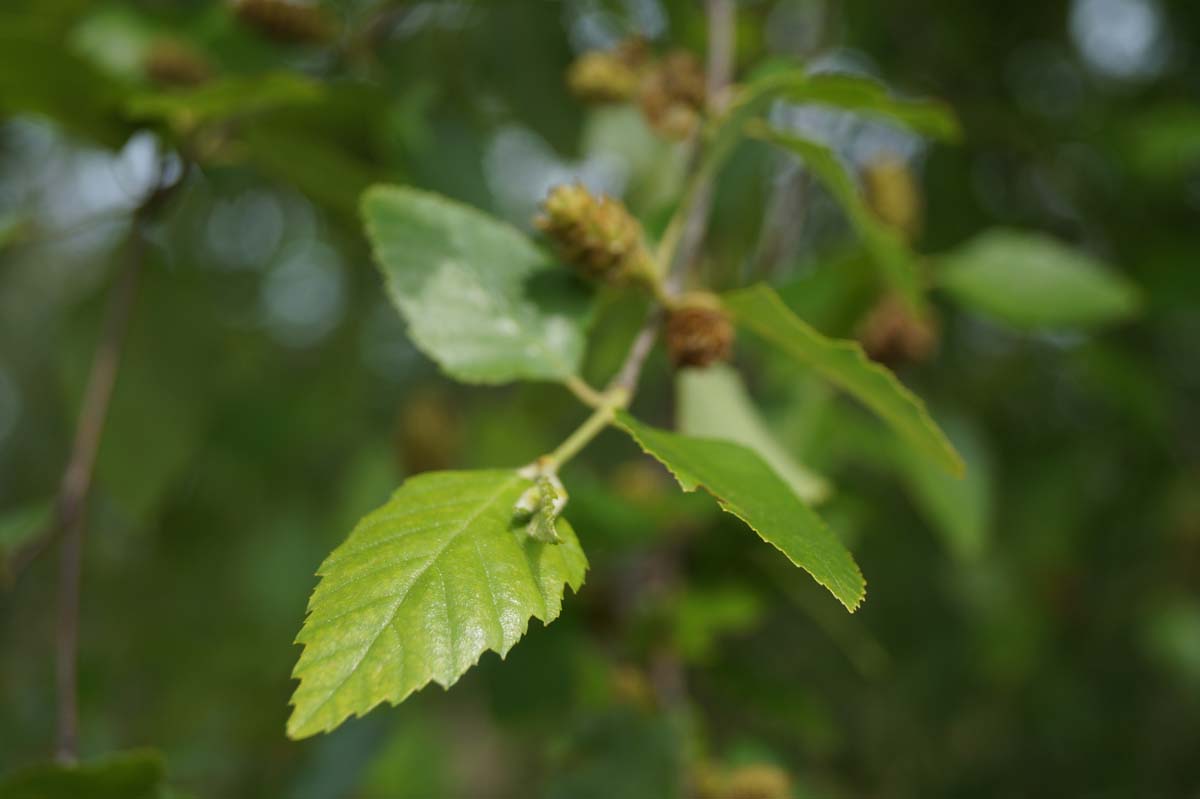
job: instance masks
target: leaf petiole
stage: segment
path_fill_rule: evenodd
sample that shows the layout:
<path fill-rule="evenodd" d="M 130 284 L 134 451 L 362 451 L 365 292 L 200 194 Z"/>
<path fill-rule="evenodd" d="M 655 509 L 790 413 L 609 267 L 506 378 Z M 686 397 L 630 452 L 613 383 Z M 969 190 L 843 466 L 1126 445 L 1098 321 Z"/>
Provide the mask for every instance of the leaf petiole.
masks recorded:
<path fill-rule="evenodd" d="M 602 402 L 587 419 L 552 452 L 538 459 L 536 463 L 537 471 L 543 474 L 556 474 L 559 468 L 576 455 L 613 421 L 617 410 L 624 409 L 628 404 L 631 396 L 629 390 L 622 386 L 616 386 L 601 394 Z"/>

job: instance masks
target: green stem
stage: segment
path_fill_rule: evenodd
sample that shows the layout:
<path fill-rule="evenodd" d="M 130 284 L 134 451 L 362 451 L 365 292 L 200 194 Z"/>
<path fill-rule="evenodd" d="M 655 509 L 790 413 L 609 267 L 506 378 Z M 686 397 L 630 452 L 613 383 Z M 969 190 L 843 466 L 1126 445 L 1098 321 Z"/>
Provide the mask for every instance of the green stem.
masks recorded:
<path fill-rule="evenodd" d="M 623 387 L 618 386 L 605 393 L 603 401 L 585 421 L 552 452 L 537 461 L 539 469 L 544 472 L 553 473 L 577 454 L 599 434 L 614 419 L 616 411 L 625 408 L 630 398 L 629 391 Z"/>

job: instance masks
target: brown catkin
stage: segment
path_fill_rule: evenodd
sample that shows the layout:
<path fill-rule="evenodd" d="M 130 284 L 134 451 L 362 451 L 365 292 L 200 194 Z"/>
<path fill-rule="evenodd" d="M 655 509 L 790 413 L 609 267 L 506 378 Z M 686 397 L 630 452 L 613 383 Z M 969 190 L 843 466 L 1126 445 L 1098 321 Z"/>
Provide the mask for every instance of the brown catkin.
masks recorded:
<path fill-rule="evenodd" d="M 647 72 L 641 83 L 639 94 L 639 105 L 649 125 L 664 138 L 683 139 L 691 135 L 698 125 L 706 102 L 706 87 L 703 67 L 698 59 L 687 51 L 675 50 L 665 56 Z"/>
<path fill-rule="evenodd" d="M 716 299 L 710 295 L 695 295 L 685 298 L 674 308 L 669 311 L 666 324 L 665 337 L 668 352 L 673 363 L 678 367 L 693 367 L 704 368 L 716 362 L 725 361 L 730 357 L 735 336 L 734 328 L 729 318 Z"/>
<path fill-rule="evenodd" d="M 143 69 L 147 78 L 156 84 L 175 87 L 192 87 L 200 85 L 210 80 L 213 75 L 213 69 L 206 59 L 187 45 L 174 39 L 165 39 L 153 42 L 144 56 Z"/>
<path fill-rule="evenodd" d="M 939 342 L 940 326 L 935 316 L 920 317 L 899 294 L 887 294 L 881 298 L 865 317 L 858 327 L 857 336 L 867 354 L 875 361 L 892 366 L 907 362 L 924 362 L 933 354 Z"/>
<path fill-rule="evenodd" d="M 644 245 L 642 227 L 620 202 L 606 195 L 592 195 L 582 184 L 565 184 L 553 188 L 542 206 L 542 214 L 535 219 L 535 224 L 552 242 L 563 260 L 589 279 L 612 283 L 652 279 L 652 261 Z"/>
<path fill-rule="evenodd" d="M 334 26 L 319 7 L 290 0 L 233 0 L 233 10 L 239 20 L 266 36 L 285 43 L 319 43 L 329 40 L 334 35 Z"/>

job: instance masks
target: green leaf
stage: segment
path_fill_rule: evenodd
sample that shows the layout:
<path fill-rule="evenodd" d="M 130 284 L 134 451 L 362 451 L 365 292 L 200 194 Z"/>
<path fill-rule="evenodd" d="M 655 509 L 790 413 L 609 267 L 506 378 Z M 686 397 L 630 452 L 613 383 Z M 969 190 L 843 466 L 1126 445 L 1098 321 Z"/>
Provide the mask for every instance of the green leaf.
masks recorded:
<path fill-rule="evenodd" d="M 305 647 L 293 674 L 301 682 L 293 697 L 287 735 L 297 739 L 334 728 L 351 715 L 362 715 L 383 701 L 396 704 L 431 681 L 448 688 L 489 649 L 504 656 L 524 633 L 531 615 L 547 624 L 559 615 L 565 584 L 578 591 L 588 564 L 569 523 L 558 520 L 559 545 L 536 541 L 514 515 L 519 498 L 535 484 L 514 471 L 492 471 L 427 473 L 407 480 L 385 505 L 362 520 L 344 543 L 334 550 L 318 570 L 321 580 L 310 600 L 308 616 L 296 641 Z"/>
<path fill-rule="evenodd" d="M 946 437 L 929 415 L 922 401 L 902 384 L 889 370 L 869 360 L 857 342 L 827 338 L 793 314 L 770 287 L 760 284 L 725 295 L 724 301 L 739 323 L 788 355 L 815 370 L 825 378 L 860 400 L 890 425 L 897 434 L 932 458 L 944 469 L 957 477 L 963 474 L 965 465 Z"/>
<path fill-rule="evenodd" d="M 644 450 L 668 468 L 686 492 L 702 487 L 716 498 L 722 508 L 746 522 L 761 538 L 783 552 L 791 562 L 808 572 L 819 583 L 827 588 L 849 611 L 854 611 L 865 597 L 865 581 L 851 555 L 820 519 L 756 453 L 740 445 L 725 441 L 690 437 L 644 425 L 622 411 L 617 417 L 616 424 L 630 434 Z"/>
<path fill-rule="evenodd" d="M 439 196 L 404 187 L 376 186 L 365 192 L 362 207 L 367 230 L 392 299 L 408 322 L 413 342 L 452 376 L 466 382 L 501 383 L 520 379 L 557 381 L 578 373 L 584 350 L 584 326 L 590 313 L 590 295 L 576 279 L 519 231 L 474 209 Z"/>
<path fill-rule="evenodd" d="M 322 84 L 297 74 L 284 72 L 253 76 L 232 76 L 210 82 L 198 87 L 138 93 L 125 101 L 125 110 L 129 116 L 138 120 L 156 120 L 168 123 L 177 130 L 188 130 L 202 123 L 227 120 L 317 101 L 322 95 Z"/>
<path fill-rule="evenodd" d="M 4 24 L 0 29 L 0 114 L 31 113 L 47 117 L 70 132 L 112 147 L 119 147 L 130 131 L 121 121 L 118 113 L 124 89 L 84 59 L 64 48 L 60 36 L 50 36 L 37 25 Z"/>
<path fill-rule="evenodd" d="M 991 463 L 986 445 L 977 429 L 963 421 L 949 418 L 945 428 L 968 466 L 963 480 L 952 478 L 921 454 L 902 446 L 895 446 L 895 464 L 901 477 L 905 482 L 913 501 L 921 512 L 941 535 L 948 549 L 959 558 L 971 561 L 982 554 L 987 542 L 991 519 L 993 487 Z M 903 443 L 894 439 L 896 445 Z"/>
<path fill-rule="evenodd" d="M 47 764 L 27 767 L 14 772 L 0 780 L 0 795 L 6 799 L 135 799 L 156 799 L 164 793 L 165 768 L 161 754 L 150 750 L 134 750 L 75 765 Z"/>
<path fill-rule="evenodd" d="M 900 233 L 879 219 L 868 206 L 855 180 L 834 151 L 823 145 L 804 138 L 780 132 L 762 125 L 755 128 L 754 134 L 796 155 L 803 160 L 808 168 L 827 188 L 843 209 L 854 228 L 862 238 L 864 245 L 890 285 L 909 301 L 913 308 L 921 309 L 924 305 L 924 291 L 919 262 L 915 253 L 908 247 Z"/>
<path fill-rule="evenodd" d="M 1117 321 L 1134 315 L 1140 307 L 1140 294 L 1136 286 L 1100 262 L 1043 234 L 997 228 L 982 233 L 956 250 L 938 258 L 937 283 L 965 307 L 1022 330 L 1050 327 L 1086 327 Z"/>
<path fill-rule="evenodd" d="M 955 141 L 961 137 L 960 125 L 949 107 L 939 101 L 918 99 L 907 100 L 895 97 L 881 84 L 873 80 L 855 76 L 835 74 L 810 75 L 797 68 L 769 73 L 740 88 L 725 113 L 711 122 L 706 132 L 708 146 L 703 171 L 711 174 L 725 158 L 741 136 L 747 123 L 766 112 L 772 102 L 779 100 L 828 106 L 884 118 L 920 133 L 944 140 Z"/>
<path fill-rule="evenodd" d="M 704 369 L 682 369 L 677 374 L 677 415 L 679 431 L 687 435 L 728 441 L 743 445 L 760 455 L 790 486 L 799 498 L 808 503 L 818 503 L 828 497 L 830 490 L 828 482 L 799 463 L 778 441 L 776 436 L 766 427 L 736 371 L 727 365 L 717 364 Z"/>

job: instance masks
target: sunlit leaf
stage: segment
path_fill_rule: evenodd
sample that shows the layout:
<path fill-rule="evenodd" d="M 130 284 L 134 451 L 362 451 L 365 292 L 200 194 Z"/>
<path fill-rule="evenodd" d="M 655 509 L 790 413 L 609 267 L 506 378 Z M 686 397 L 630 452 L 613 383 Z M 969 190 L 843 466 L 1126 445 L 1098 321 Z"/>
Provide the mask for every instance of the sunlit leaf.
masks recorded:
<path fill-rule="evenodd" d="M 702 487 L 716 498 L 721 507 L 744 521 L 764 540 L 783 552 L 791 562 L 808 572 L 850 610 L 855 610 L 865 596 L 865 581 L 850 553 L 812 510 L 807 507 L 761 457 L 745 447 L 731 442 L 685 436 L 642 424 L 626 413 L 619 413 L 616 424 L 633 436 L 640 446 L 669 469 L 686 492 Z"/>
<path fill-rule="evenodd" d="M 704 369 L 682 369 L 677 374 L 677 419 L 680 432 L 691 436 L 718 439 L 740 444 L 756 452 L 785 480 L 803 501 L 816 504 L 828 496 L 830 487 L 827 481 L 801 464 L 779 443 L 778 438 L 767 428 L 736 371 L 727 366 L 718 364 Z"/>
<path fill-rule="evenodd" d="M 548 623 L 559 615 L 565 584 L 578 591 L 588 564 L 569 524 L 558 519 L 559 544 L 541 543 L 526 532 L 526 520 L 513 514 L 520 497 L 535 484 L 514 471 L 431 472 L 407 480 L 385 505 L 362 520 L 346 541 L 332 552 L 319 569 L 321 580 L 310 600 L 308 616 L 297 639 L 305 647 L 293 675 L 301 681 L 291 701 L 294 706 L 287 733 L 297 739 L 334 728 L 351 715 L 361 715 L 384 701 L 396 704 L 431 681 L 448 688 L 489 649 L 504 656 L 526 631 L 530 616 Z"/>
<path fill-rule="evenodd" d="M 922 401 L 908 389 L 886 368 L 869 360 L 857 342 L 827 338 L 793 314 L 771 288 L 760 284 L 725 295 L 724 301 L 741 326 L 752 331 L 785 354 L 804 364 L 865 404 L 885 421 L 909 444 L 921 450 L 951 474 L 960 476 L 964 470 L 962 460 L 928 413 Z"/>
<path fill-rule="evenodd" d="M 390 297 L 407 320 L 414 343 L 454 378 L 470 382 L 501 383 L 519 379 L 559 380 L 577 373 L 584 350 L 583 326 L 591 310 L 588 292 L 567 272 L 519 231 L 471 208 L 433 194 L 407 188 L 377 186 L 364 194 L 363 213 L 378 263 L 385 276 Z"/>
<path fill-rule="evenodd" d="M 1117 321 L 1134 315 L 1140 307 L 1139 290 L 1125 278 L 1084 253 L 1042 234 L 1004 229 L 994 229 L 982 233 L 959 248 L 938 258 L 937 283 L 965 307 L 1020 329 L 1047 327 L 1085 327 Z"/>

